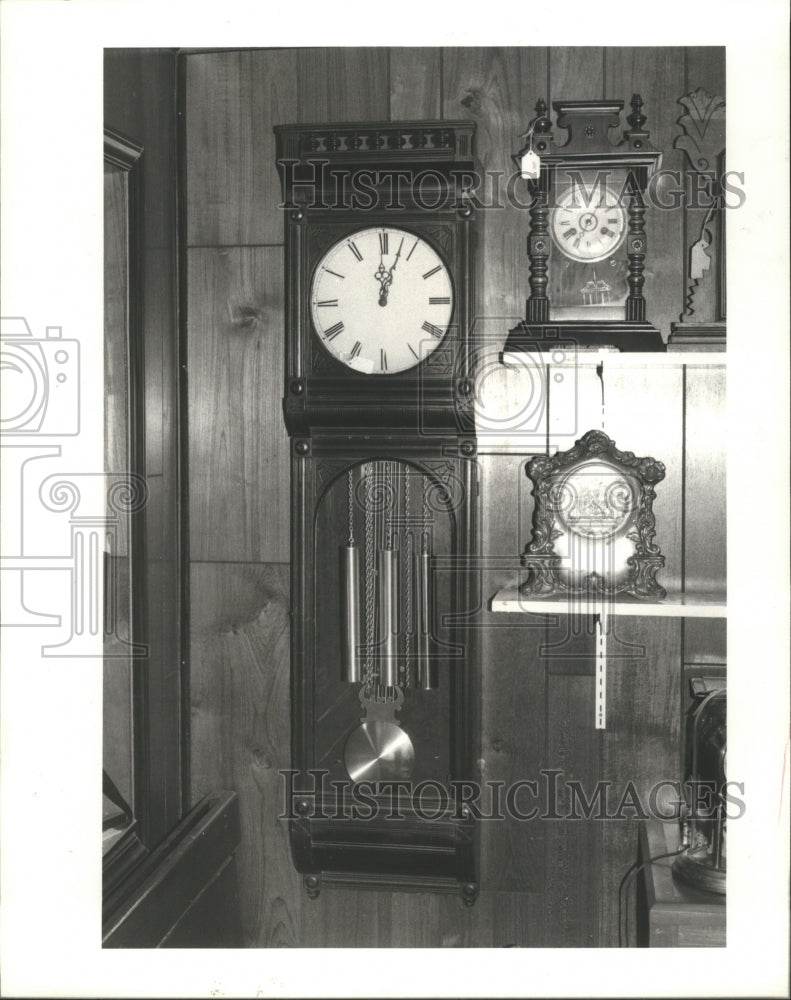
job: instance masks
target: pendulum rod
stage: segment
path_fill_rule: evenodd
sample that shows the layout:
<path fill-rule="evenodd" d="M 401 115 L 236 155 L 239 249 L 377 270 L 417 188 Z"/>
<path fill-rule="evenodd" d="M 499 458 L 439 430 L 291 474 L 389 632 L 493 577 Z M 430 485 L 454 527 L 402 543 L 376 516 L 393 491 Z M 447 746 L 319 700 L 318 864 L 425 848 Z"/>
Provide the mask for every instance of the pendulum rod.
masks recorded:
<path fill-rule="evenodd" d="M 402 685 L 405 690 L 411 686 L 411 668 L 412 608 L 413 566 L 414 556 L 414 536 L 410 524 L 410 490 L 411 468 L 405 464 L 401 466 L 403 479 L 404 501 L 402 565 L 404 578 L 404 647 L 403 678 Z"/>
<path fill-rule="evenodd" d="M 422 481 L 423 502 L 420 552 L 418 556 L 418 571 L 417 638 L 418 648 L 417 687 L 426 690 L 438 688 L 437 664 L 431 657 L 430 642 L 432 627 L 433 598 L 431 584 L 431 569 L 430 536 L 428 522 L 427 482 L 424 474 Z"/>
<path fill-rule="evenodd" d="M 375 490 L 373 484 L 375 466 L 369 462 L 363 467 L 364 495 L 365 554 L 364 622 L 365 636 L 365 654 L 364 689 L 372 696 L 375 674 L 374 655 L 375 620 L 375 516 L 373 507 Z"/>
<path fill-rule="evenodd" d="M 340 547 L 340 590 L 341 612 L 341 679 L 346 682 L 359 682 L 361 678 L 361 667 L 359 653 L 360 635 L 360 550 L 355 542 L 354 533 L 353 468 L 348 470 L 348 542 Z"/>
<path fill-rule="evenodd" d="M 391 463 L 385 462 L 384 516 L 383 521 L 384 546 L 379 550 L 377 558 L 377 571 L 379 586 L 379 618 L 382 641 L 380 663 L 380 683 L 386 688 L 395 688 L 398 683 L 398 653 L 397 648 L 398 618 L 398 554 L 392 547 L 392 527 L 390 514 L 392 503 Z"/>

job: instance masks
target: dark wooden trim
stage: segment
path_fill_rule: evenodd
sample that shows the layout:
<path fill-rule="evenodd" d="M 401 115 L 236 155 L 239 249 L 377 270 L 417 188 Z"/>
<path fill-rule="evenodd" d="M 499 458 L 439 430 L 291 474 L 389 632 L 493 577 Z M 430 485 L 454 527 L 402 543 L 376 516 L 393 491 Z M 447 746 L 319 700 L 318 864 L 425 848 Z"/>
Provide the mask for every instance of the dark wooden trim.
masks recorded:
<path fill-rule="evenodd" d="M 124 135 L 109 128 L 104 128 L 104 161 L 128 171 L 132 169 L 139 159 L 143 152 L 143 147 Z"/>
<path fill-rule="evenodd" d="M 185 481 L 179 467 L 184 453 L 179 422 L 183 417 L 178 296 L 177 60 L 175 50 L 105 49 L 104 90 L 108 161 L 130 167 L 134 241 L 129 260 L 135 268 L 130 306 L 131 323 L 137 329 L 133 395 L 138 433 L 131 452 L 131 467 L 140 471 L 150 485 L 149 500 L 136 526 L 147 542 L 141 572 L 134 574 L 141 606 L 136 633 L 148 647 L 148 656 L 139 658 L 133 665 L 133 707 L 135 754 L 135 807 L 139 840 L 149 852 L 157 846 L 183 817 L 190 799 L 184 786 L 189 748 L 186 743 L 184 694 L 186 633 L 185 551 L 180 509 Z M 105 871 L 105 889 L 116 884 L 125 869 Z"/>
<path fill-rule="evenodd" d="M 136 947 L 147 948 L 159 946 L 204 890 L 223 869 L 239 844 L 240 834 L 238 803 L 235 793 L 224 791 L 205 797 L 149 857 L 119 886 L 106 902 L 102 934 L 102 947 Z"/>
<path fill-rule="evenodd" d="M 146 375 L 142 296 L 142 261 L 144 242 L 143 146 L 118 131 L 104 128 L 104 162 L 127 172 L 126 264 L 128 379 L 128 469 L 119 471 L 146 478 L 146 426 L 145 411 Z M 147 717 L 148 696 L 146 679 L 149 659 L 147 655 L 132 662 L 132 704 L 134 771 L 134 810 L 137 834 L 145 847 L 150 846 L 147 778 L 150 770 L 146 740 L 140 738 L 141 727 Z M 131 605 L 130 642 L 148 650 L 148 563 L 146 537 L 146 509 L 144 505 L 130 516 L 130 583 Z"/>

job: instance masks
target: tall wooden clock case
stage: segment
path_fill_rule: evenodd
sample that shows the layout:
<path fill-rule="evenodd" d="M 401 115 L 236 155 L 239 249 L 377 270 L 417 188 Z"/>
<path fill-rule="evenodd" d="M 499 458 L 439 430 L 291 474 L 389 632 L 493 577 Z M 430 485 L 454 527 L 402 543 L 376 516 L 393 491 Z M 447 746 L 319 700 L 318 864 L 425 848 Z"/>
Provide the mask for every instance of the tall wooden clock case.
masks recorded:
<path fill-rule="evenodd" d="M 285 218 L 286 348 L 284 415 L 292 453 L 291 638 L 293 771 L 287 802 L 293 859 L 312 897 L 325 885 L 459 892 L 465 903 L 473 903 L 478 891 L 475 826 L 455 783 L 472 778 L 478 728 L 474 633 L 466 623 L 476 605 L 475 580 L 477 477 L 471 335 L 474 216 L 462 190 L 473 166 L 474 123 L 416 122 L 278 126 L 275 130 Z"/>

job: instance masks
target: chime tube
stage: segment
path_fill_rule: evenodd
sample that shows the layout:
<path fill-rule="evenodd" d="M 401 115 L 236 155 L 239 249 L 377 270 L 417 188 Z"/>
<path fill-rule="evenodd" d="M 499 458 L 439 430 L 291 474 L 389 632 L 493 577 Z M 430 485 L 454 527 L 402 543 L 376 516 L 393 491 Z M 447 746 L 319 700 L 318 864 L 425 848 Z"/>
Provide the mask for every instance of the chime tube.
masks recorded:
<path fill-rule="evenodd" d="M 398 683 L 397 621 L 398 617 L 397 560 L 397 553 L 390 549 L 382 549 L 377 552 L 377 565 L 379 609 L 379 619 L 382 639 L 380 660 L 379 683 L 387 687 L 395 687 Z"/>
<path fill-rule="evenodd" d="M 359 682 L 361 678 L 361 665 L 358 651 L 360 642 L 360 609 L 361 605 L 360 582 L 360 551 L 357 545 L 347 544 L 340 547 L 340 577 L 341 621 L 341 679 L 347 682 Z"/>
<path fill-rule="evenodd" d="M 418 583 L 417 619 L 416 625 L 418 658 L 417 665 L 417 686 L 423 690 L 435 689 L 438 685 L 437 666 L 430 653 L 432 597 L 431 592 L 431 556 L 426 550 L 417 555 L 418 569 L 417 577 Z"/>

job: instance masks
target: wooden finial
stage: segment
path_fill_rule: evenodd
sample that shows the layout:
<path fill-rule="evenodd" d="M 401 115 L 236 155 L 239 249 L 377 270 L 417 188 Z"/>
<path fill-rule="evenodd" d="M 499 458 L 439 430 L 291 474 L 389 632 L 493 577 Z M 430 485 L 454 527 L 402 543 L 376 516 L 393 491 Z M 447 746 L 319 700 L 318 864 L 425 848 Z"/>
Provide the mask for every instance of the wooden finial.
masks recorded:
<path fill-rule="evenodd" d="M 631 103 L 632 113 L 626 117 L 630 126 L 632 132 L 642 132 L 647 119 L 642 113 L 643 100 L 639 94 L 632 94 Z"/>
<path fill-rule="evenodd" d="M 545 133 L 551 131 L 551 121 L 547 115 L 547 105 L 545 99 L 541 98 L 536 103 L 535 108 L 536 116 L 534 128 L 534 133 Z"/>

